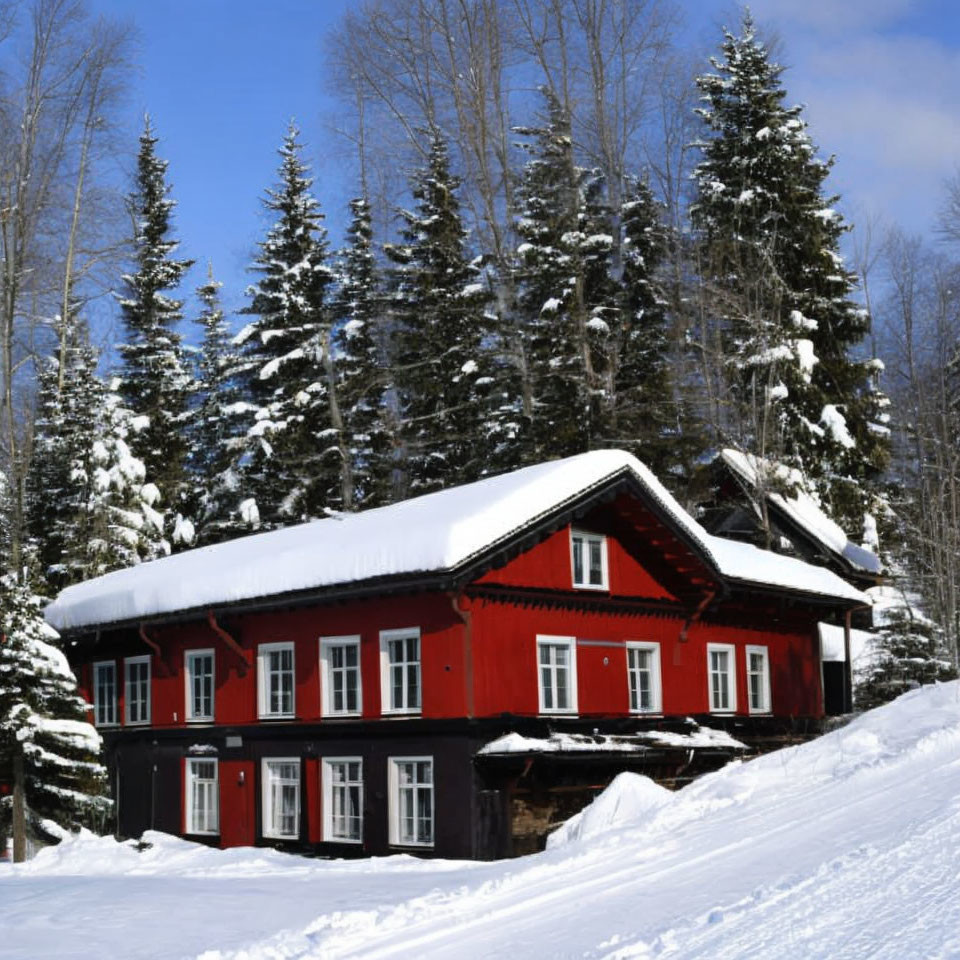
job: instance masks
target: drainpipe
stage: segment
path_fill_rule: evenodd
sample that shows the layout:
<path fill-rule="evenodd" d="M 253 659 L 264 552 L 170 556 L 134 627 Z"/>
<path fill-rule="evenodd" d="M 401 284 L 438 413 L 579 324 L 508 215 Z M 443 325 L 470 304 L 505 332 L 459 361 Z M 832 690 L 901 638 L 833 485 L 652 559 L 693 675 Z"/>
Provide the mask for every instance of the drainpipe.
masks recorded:
<path fill-rule="evenodd" d="M 469 606 L 465 608 L 461 606 L 461 601 L 465 599 L 462 593 L 448 594 L 453 612 L 464 625 L 463 653 L 464 661 L 464 677 L 466 708 L 466 716 L 471 719 L 475 713 L 474 677 L 473 660 L 472 611 Z"/>
<path fill-rule="evenodd" d="M 872 609 L 872 604 L 861 604 L 845 610 L 844 619 L 844 651 L 846 668 L 845 673 L 844 696 L 844 713 L 852 713 L 852 695 L 853 681 L 851 647 L 851 625 L 852 613 L 859 610 Z"/>

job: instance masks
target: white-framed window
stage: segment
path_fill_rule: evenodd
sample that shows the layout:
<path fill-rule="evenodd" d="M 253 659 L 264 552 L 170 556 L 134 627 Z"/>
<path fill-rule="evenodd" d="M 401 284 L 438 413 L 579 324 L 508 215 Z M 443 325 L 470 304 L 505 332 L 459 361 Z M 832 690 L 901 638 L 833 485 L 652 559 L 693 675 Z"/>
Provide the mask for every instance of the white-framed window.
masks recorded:
<path fill-rule="evenodd" d="M 399 714 L 420 713 L 421 707 L 420 628 L 399 629 L 380 632 L 381 664 L 381 712 Z"/>
<path fill-rule="evenodd" d="M 389 762 L 389 799 L 390 843 L 397 846 L 414 846 L 426 847 L 434 845 L 434 785 L 432 757 L 390 757 Z"/>
<path fill-rule="evenodd" d="M 212 721 L 214 717 L 215 675 L 215 653 L 213 649 L 185 651 L 185 715 L 187 722 Z"/>
<path fill-rule="evenodd" d="M 571 557 L 573 586 L 578 588 L 604 590 L 608 589 L 608 565 L 606 536 L 571 529 Z"/>
<path fill-rule="evenodd" d="M 261 774 L 262 792 L 262 835 L 267 838 L 280 839 L 297 839 L 300 833 L 300 758 L 263 758 Z"/>
<path fill-rule="evenodd" d="M 662 695 L 660 649 L 660 644 L 655 642 L 627 642 L 626 647 L 630 711 L 634 713 L 662 713 Z"/>
<path fill-rule="evenodd" d="M 150 723 L 151 702 L 150 680 L 151 678 L 150 655 L 125 658 L 125 723 L 132 725 Z"/>
<path fill-rule="evenodd" d="M 324 637 L 320 639 L 321 685 L 321 707 L 323 716 L 356 716 L 362 713 L 362 690 L 360 660 L 360 636 L 346 636 L 342 637 Z"/>
<path fill-rule="evenodd" d="M 772 708 L 768 650 L 767 646 L 748 645 L 745 651 L 747 671 L 748 695 L 748 705 L 750 713 L 769 713 Z"/>
<path fill-rule="evenodd" d="M 185 791 L 186 809 L 186 830 L 187 834 L 215 835 L 219 834 L 219 794 L 218 761 L 213 758 L 187 758 Z"/>
<path fill-rule="evenodd" d="M 537 646 L 539 706 L 540 713 L 576 713 L 577 704 L 576 639 L 571 637 L 537 636 Z"/>
<path fill-rule="evenodd" d="M 362 759 L 358 757 L 337 757 L 323 759 L 323 778 L 324 840 L 349 843 L 361 843 L 363 834 L 363 772 Z"/>
<path fill-rule="evenodd" d="M 258 648 L 258 705 L 260 718 L 294 717 L 294 644 L 290 642 L 260 644 Z"/>
<path fill-rule="evenodd" d="M 92 663 L 95 726 L 109 726 L 118 724 L 118 698 L 116 668 L 116 661 L 103 661 Z"/>
<path fill-rule="evenodd" d="M 707 658 L 710 712 L 735 712 L 737 704 L 735 668 L 735 647 L 731 644 L 707 643 Z"/>

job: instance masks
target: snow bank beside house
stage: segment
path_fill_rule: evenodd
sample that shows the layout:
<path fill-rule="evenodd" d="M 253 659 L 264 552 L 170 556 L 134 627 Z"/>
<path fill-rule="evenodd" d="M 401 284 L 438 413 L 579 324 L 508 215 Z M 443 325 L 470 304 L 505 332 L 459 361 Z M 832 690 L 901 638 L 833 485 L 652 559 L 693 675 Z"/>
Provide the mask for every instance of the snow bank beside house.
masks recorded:
<path fill-rule="evenodd" d="M 602 450 L 546 463 L 376 509 L 303 524 L 188 551 L 122 570 L 65 589 L 44 611 L 49 623 L 61 630 L 142 619 L 177 611 L 199 610 L 237 602 L 383 578 L 454 571 L 620 476 L 632 477 L 701 551 L 705 561 L 726 578 L 854 601 L 864 601 L 863 595 L 826 569 L 710 536 L 676 501 L 643 463 L 624 451 Z"/>
<path fill-rule="evenodd" d="M 629 772 L 625 772 L 618 775 L 604 791 L 585 808 L 567 821 L 547 837 L 547 849 L 554 849 L 578 840 L 588 840 L 613 828 L 641 822 L 672 799 L 673 793 L 645 776 Z"/>

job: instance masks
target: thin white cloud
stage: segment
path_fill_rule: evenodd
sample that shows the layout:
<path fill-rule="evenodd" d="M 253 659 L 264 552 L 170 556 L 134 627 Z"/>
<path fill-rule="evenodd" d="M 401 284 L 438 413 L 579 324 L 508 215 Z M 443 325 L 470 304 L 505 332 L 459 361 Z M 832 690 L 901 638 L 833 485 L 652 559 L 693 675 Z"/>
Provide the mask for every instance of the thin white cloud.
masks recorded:
<path fill-rule="evenodd" d="M 855 28 L 876 29 L 894 23 L 917 6 L 917 0 L 752 0 L 750 7 L 758 18 L 775 22 L 781 25 L 796 24 L 827 33 Z"/>

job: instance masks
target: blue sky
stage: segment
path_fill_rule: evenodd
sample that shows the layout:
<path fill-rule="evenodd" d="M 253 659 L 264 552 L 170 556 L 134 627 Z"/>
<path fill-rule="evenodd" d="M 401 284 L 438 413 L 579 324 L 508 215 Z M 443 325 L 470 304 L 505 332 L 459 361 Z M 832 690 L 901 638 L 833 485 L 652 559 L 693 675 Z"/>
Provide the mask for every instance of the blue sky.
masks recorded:
<path fill-rule="evenodd" d="M 139 69 L 127 104 L 132 145 L 148 109 L 160 138 L 178 204 L 176 229 L 183 242 L 182 254 L 199 260 L 189 281 L 191 287 L 202 280 L 208 258 L 224 285 L 227 306 L 242 306 L 247 264 L 265 225 L 258 200 L 273 181 L 277 160 L 275 151 L 291 116 L 300 122 L 317 175 L 317 192 L 329 215 L 332 239 L 338 241 L 345 203 L 355 186 L 330 122 L 335 109 L 324 88 L 324 34 L 353 0 L 94 0 L 92 9 L 134 21 L 139 33 Z M 960 164 L 960 3 L 956 0 L 753 0 L 752 9 L 763 26 L 775 29 L 782 39 L 789 100 L 806 104 L 813 135 L 822 151 L 839 157 L 830 185 L 843 195 L 842 207 L 853 220 L 881 219 L 920 233 L 932 230 L 942 182 Z M 736 8 L 726 0 L 685 0 L 686 33 L 707 52 L 718 48 L 720 24 L 736 22 Z"/>

